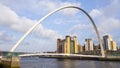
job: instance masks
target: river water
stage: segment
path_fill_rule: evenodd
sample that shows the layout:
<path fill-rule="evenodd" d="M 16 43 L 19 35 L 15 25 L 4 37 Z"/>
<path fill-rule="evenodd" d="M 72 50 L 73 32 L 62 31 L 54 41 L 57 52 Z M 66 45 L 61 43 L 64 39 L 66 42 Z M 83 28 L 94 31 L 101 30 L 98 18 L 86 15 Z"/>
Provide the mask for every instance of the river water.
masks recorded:
<path fill-rule="evenodd" d="M 20 63 L 20 68 L 120 68 L 120 62 L 110 61 L 102 61 L 88 60 L 78 60 L 64 59 L 60 59 L 46 58 L 31 57 L 27 58 L 21 58 Z"/>

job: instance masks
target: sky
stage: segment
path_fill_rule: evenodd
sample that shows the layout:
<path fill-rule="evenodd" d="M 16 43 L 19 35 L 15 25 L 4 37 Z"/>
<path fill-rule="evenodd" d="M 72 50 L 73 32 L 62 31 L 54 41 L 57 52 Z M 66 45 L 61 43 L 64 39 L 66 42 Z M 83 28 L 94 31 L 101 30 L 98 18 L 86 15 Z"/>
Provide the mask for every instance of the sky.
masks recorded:
<path fill-rule="evenodd" d="M 108 34 L 112 36 L 113 40 L 115 40 L 118 46 L 120 46 L 120 4 L 120 0 L 75 0 L 0 0 L 0 51 L 9 51 L 25 33 L 28 29 L 29 29 L 39 20 L 44 16 L 56 9 L 63 6 L 68 6 L 72 5 L 77 6 L 85 10 L 93 19 L 100 33 L 101 38 L 101 40 L 104 35 L 108 35 Z M 73 8 L 68 8 L 70 9 L 64 9 L 57 12 L 50 16 L 46 19 L 33 30 L 19 46 L 15 51 L 22 52 L 35 52 L 56 51 L 57 39 L 58 38 L 64 39 L 66 35 L 75 36 L 77 36 L 78 42 L 79 44 L 84 45 L 85 38 L 92 38 L 95 44 L 97 45 L 98 43 L 97 37 L 94 29 L 90 21 L 86 15 L 82 12 L 78 10 Z"/>

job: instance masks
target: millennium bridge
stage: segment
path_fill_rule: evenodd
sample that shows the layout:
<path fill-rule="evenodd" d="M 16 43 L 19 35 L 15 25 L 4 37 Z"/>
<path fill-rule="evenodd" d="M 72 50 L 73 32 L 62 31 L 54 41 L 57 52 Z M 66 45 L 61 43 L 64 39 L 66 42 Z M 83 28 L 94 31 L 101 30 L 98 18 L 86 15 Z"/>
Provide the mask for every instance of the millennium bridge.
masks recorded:
<path fill-rule="evenodd" d="M 33 56 L 48 58 L 63 58 L 78 59 L 93 59 L 97 60 L 95 59 L 100 60 L 119 60 L 120 62 L 120 56 L 107 56 L 106 57 L 105 52 L 103 48 L 102 42 L 100 37 L 101 37 L 97 28 L 97 27 L 94 22 L 90 15 L 84 10 L 79 7 L 75 6 L 63 6 L 65 7 L 61 7 L 49 13 L 43 17 L 30 28 L 18 41 L 11 49 L 10 51 L 11 53 L 9 59 L 7 58 L 2 58 L 3 63 L 4 65 L 4 61 L 5 63 L 7 59 L 9 63 L 10 60 L 10 66 L 11 68 L 13 64 L 14 65 L 18 65 L 16 63 L 16 61 L 15 64 L 14 64 L 14 60 L 15 61 L 17 60 L 17 61 L 19 65 L 19 60 L 18 60 L 16 59 L 12 57 L 14 57 L 13 54 L 16 49 L 19 45 L 21 42 L 22 44 L 22 42 L 35 28 L 36 27 L 43 21 L 48 17 L 55 13 L 55 12 L 68 8 L 74 8 L 79 10 L 86 14 L 86 16 L 90 19 L 91 23 L 93 26 L 95 30 L 98 40 L 98 41 L 100 45 L 101 51 L 101 55 L 89 55 L 75 54 L 71 54 L 57 53 L 40 53 L 26 54 L 19 55 L 20 59 L 22 57 L 35 57 Z"/>

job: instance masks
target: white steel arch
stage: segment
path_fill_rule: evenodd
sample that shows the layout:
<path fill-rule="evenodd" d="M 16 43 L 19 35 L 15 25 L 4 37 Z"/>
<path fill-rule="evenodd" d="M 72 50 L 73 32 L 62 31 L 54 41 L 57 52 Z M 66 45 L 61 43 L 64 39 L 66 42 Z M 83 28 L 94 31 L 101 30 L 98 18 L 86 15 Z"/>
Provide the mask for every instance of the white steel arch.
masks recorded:
<path fill-rule="evenodd" d="M 10 51 L 10 52 L 14 52 L 14 51 L 19 45 L 27 36 L 30 32 L 32 32 L 34 28 L 47 18 L 49 16 L 60 10 L 68 8 L 75 8 L 79 10 L 80 10 L 85 13 L 90 20 L 96 32 L 98 39 L 101 49 L 102 58 L 103 57 L 105 57 L 104 51 L 101 39 L 100 40 L 100 35 L 98 30 L 93 20 L 87 12 L 79 7 L 75 6 L 63 6 L 65 7 L 61 7 L 49 13 L 43 17 L 29 29 L 20 39 L 21 40 L 17 40 L 19 41 L 14 45 Z"/>

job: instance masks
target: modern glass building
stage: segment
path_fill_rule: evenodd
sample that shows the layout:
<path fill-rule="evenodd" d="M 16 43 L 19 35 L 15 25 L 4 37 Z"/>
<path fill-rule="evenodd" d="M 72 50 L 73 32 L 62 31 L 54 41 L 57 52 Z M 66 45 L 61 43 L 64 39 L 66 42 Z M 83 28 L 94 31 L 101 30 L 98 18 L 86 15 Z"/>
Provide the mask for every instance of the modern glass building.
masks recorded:
<path fill-rule="evenodd" d="M 114 41 L 110 35 L 105 35 L 104 37 L 103 35 L 103 40 L 104 50 L 117 50 L 117 46 L 115 41 Z"/>

